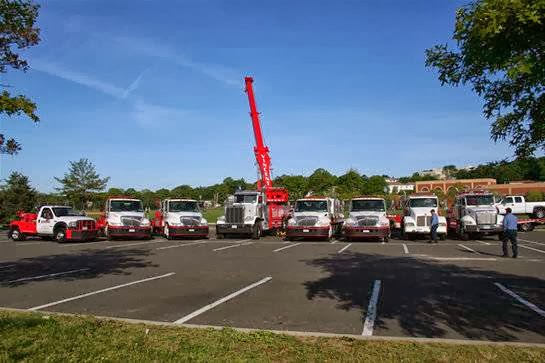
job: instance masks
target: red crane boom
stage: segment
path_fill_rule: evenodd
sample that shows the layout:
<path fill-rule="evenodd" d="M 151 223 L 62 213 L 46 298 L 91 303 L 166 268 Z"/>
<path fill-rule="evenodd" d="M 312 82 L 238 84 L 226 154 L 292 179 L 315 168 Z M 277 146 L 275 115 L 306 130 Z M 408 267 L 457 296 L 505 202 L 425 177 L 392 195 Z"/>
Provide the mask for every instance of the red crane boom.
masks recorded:
<path fill-rule="evenodd" d="M 285 188 L 273 187 L 271 172 L 271 160 L 269 152 L 269 148 L 265 145 L 264 141 L 258 112 L 253 89 L 253 77 L 245 77 L 246 92 L 248 96 L 250 112 L 255 139 L 254 153 L 259 170 L 260 178 L 257 182 L 257 189 L 265 193 L 268 210 L 268 215 L 270 228 L 282 228 L 289 211 L 287 204 L 289 200 L 288 190 Z"/>

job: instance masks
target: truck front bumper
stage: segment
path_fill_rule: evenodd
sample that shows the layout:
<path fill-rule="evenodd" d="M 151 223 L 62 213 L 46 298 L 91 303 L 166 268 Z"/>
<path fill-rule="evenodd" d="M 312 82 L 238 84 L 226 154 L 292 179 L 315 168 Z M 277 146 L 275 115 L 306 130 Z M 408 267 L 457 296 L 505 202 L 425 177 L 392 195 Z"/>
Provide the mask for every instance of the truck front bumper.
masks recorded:
<path fill-rule="evenodd" d="M 253 229 L 254 227 L 253 225 L 243 224 L 231 224 L 227 223 L 225 224 L 216 224 L 216 233 L 219 234 L 249 234 L 253 233 Z"/>
<path fill-rule="evenodd" d="M 350 238 L 359 238 L 363 239 L 368 238 L 382 238 L 390 236 L 390 228 L 387 226 L 383 227 L 379 227 L 375 226 L 373 227 L 345 226 L 343 229 L 343 236 Z"/>
<path fill-rule="evenodd" d="M 315 238 L 325 238 L 329 237 L 329 231 L 331 227 L 327 226 L 316 227 L 316 226 L 311 227 L 303 226 L 288 226 L 286 235 L 288 238 L 292 237 Z"/>
<path fill-rule="evenodd" d="M 413 226 L 409 227 L 405 226 L 404 231 L 404 233 L 408 234 L 412 234 L 417 235 L 415 234 L 428 235 L 431 233 L 431 229 L 429 226 L 419 227 L 415 227 Z M 447 233 L 447 227 L 445 226 L 439 226 L 437 230 L 437 234 L 440 235 L 446 235 Z"/>
<path fill-rule="evenodd" d="M 111 237 L 118 237 L 141 238 L 151 238 L 152 230 L 151 226 L 145 227 L 121 226 L 108 226 L 108 235 Z"/>
<path fill-rule="evenodd" d="M 464 225 L 464 228 L 466 232 L 473 233 L 481 233 L 485 235 L 493 235 L 498 234 L 503 232 L 503 227 L 500 225 Z"/>
<path fill-rule="evenodd" d="M 169 237 L 207 237 L 209 233 L 209 226 L 169 226 Z"/>
<path fill-rule="evenodd" d="M 67 240 L 76 241 L 87 241 L 96 239 L 98 235 L 98 230 L 83 230 L 67 229 L 66 232 L 66 238 Z"/>

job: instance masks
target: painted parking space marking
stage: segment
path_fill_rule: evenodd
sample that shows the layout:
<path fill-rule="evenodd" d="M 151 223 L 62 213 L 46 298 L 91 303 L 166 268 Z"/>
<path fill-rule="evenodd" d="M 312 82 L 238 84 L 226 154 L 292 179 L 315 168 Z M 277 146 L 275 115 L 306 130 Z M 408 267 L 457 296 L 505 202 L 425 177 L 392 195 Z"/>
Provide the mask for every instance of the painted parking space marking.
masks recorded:
<path fill-rule="evenodd" d="M 462 244 L 458 244 L 458 246 L 466 250 L 475 254 L 480 255 L 480 253 L 473 249 Z"/>
<path fill-rule="evenodd" d="M 294 244 L 288 245 L 274 250 L 271 252 L 277 252 L 287 249 L 300 245 L 302 244 L 300 243 L 296 243 Z"/>
<path fill-rule="evenodd" d="M 403 246 L 404 252 L 405 254 L 409 254 L 409 250 L 407 245 L 404 243 Z"/>
<path fill-rule="evenodd" d="M 214 308 L 219 305 L 224 303 L 254 288 L 270 281 L 272 278 L 270 275 L 254 283 L 232 293 L 220 299 L 197 310 L 175 321 L 174 320 L 174 324 L 181 324 L 185 323 L 199 315 L 200 315 Z"/>
<path fill-rule="evenodd" d="M 373 286 L 372 294 L 369 303 L 362 333 L 362 336 L 372 336 L 373 334 L 374 323 L 376 318 L 377 311 L 377 307 L 381 286 L 381 280 L 375 280 Z"/>
<path fill-rule="evenodd" d="M 41 241 L 38 241 L 34 242 L 29 242 L 17 243 L 14 245 L 19 246 L 27 246 L 40 244 L 44 244 L 45 243 Z"/>
<path fill-rule="evenodd" d="M 488 242 L 487 242 L 479 240 L 475 240 L 476 242 L 486 245 L 492 245 Z"/>
<path fill-rule="evenodd" d="M 509 295 L 519 302 L 532 310 L 543 317 L 545 317 L 545 311 L 539 307 L 532 303 L 526 300 L 517 294 L 500 283 L 496 282 L 493 284 L 500 289 L 500 290 Z"/>
<path fill-rule="evenodd" d="M 218 248 L 212 250 L 215 251 L 219 251 L 227 249 L 239 247 L 243 246 L 254 243 L 252 242 L 247 242 L 250 240 L 242 240 L 237 242 L 240 242 L 238 243 Z"/>
<path fill-rule="evenodd" d="M 519 247 L 534 251 L 542 253 L 545 253 L 545 251 L 531 247 L 523 245 L 519 245 Z"/>
<path fill-rule="evenodd" d="M 429 259 L 431 259 L 439 261 L 495 261 L 498 259 L 496 258 L 490 257 L 492 258 L 480 257 L 436 257 L 430 256 Z"/>
<path fill-rule="evenodd" d="M 523 239 L 519 238 L 520 241 L 536 244 L 545 246 L 545 243 L 539 242 L 528 240 Z"/>
<path fill-rule="evenodd" d="M 91 270 L 88 268 L 81 268 L 83 269 L 78 269 L 60 272 L 56 273 L 40 275 L 16 279 L 16 280 L 7 281 L 7 283 L 13 283 L 26 281 L 43 279 L 44 278 L 60 276 L 80 272 Z"/>
<path fill-rule="evenodd" d="M 119 289 L 137 284 L 155 280 L 175 275 L 176 273 L 173 272 L 162 275 L 148 278 L 127 283 L 87 293 L 68 298 L 30 308 L 28 310 L 34 311 L 57 305 L 76 300 L 84 298 L 90 296 L 102 293 Z"/>
<path fill-rule="evenodd" d="M 339 250 L 337 253 L 340 254 L 342 253 L 352 245 L 352 243 L 350 243 L 348 244 Z"/>
<path fill-rule="evenodd" d="M 167 249 L 183 247 L 188 246 L 203 244 L 207 243 L 207 241 L 196 241 L 194 242 L 184 243 L 175 245 L 160 247 L 156 249 L 159 250 L 163 250 Z"/>

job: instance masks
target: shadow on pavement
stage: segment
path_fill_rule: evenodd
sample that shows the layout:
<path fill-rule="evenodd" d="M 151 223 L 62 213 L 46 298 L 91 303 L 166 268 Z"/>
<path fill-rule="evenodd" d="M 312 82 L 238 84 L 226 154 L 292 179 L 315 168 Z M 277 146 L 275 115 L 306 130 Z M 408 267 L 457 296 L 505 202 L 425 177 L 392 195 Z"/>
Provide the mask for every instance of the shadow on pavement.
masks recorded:
<path fill-rule="evenodd" d="M 128 269 L 154 267 L 159 266 L 146 259 L 150 255 L 150 251 L 146 249 L 134 249 L 106 250 L 91 250 L 76 254 L 61 254 L 33 257 L 21 259 L 11 263 L 6 261 L 3 265 L 13 265 L 12 268 L 0 270 L 0 286 L 9 287 L 13 287 L 23 285 L 31 282 L 35 282 L 51 280 L 59 280 L 70 281 L 93 278 L 103 275 L 109 275 L 113 274 L 122 275 L 131 275 Z M 53 276 L 45 276 L 48 275 L 81 269 L 87 269 L 87 270 Z M 14 280 L 24 279 L 43 275 L 44 277 L 37 279 L 18 281 Z"/>
<path fill-rule="evenodd" d="M 524 339 L 524 334 L 535 333 L 545 337 L 545 319 L 502 292 L 493 283 L 498 282 L 525 298 L 540 306 L 545 300 L 545 281 L 541 279 L 508 274 L 471 267 L 467 267 L 405 257 L 395 257 L 356 253 L 304 261 L 309 265 L 318 267 L 330 275 L 318 280 L 305 282 L 308 299 L 323 298 L 338 300 L 338 308 L 346 310 L 356 309 L 366 312 L 374 280 L 382 280 L 382 287 L 375 327 L 379 329 L 391 330 L 387 335 L 396 335 L 400 334 L 418 337 L 445 337 L 448 333 L 452 338 L 452 330 L 464 338 L 503 341 Z"/>

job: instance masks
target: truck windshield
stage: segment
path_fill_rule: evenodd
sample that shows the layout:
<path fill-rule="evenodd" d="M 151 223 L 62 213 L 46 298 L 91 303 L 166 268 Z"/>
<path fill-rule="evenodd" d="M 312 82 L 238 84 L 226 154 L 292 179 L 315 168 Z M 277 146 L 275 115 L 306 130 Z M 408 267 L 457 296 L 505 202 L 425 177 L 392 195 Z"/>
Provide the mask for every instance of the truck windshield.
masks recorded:
<path fill-rule="evenodd" d="M 487 205 L 493 205 L 494 203 L 494 196 L 492 195 L 469 195 L 471 196 L 466 196 L 466 205 L 470 206 Z"/>
<path fill-rule="evenodd" d="M 170 201 L 169 204 L 169 212 L 199 212 L 198 203 L 193 201 Z"/>
<path fill-rule="evenodd" d="M 381 212 L 385 211 L 384 201 L 380 200 L 353 200 L 351 204 L 351 210 L 354 211 L 372 211 Z"/>
<path fill-rule="evenodd" d="M 437 207 L 437 199 L 435 198 L 413 198 L 415 199 L 410 199 L 409 204 L 410 208 L 433 208 Z"/>
<path fill-rule="evenodd" d="M 141 201 L 129 200 L 112 200 L 110 203 L 110 211 L 113 212 L 143 212 L 143 208 L 142 203 Z"/>
<path fill-rule="evenodd" d="M 248 195 L 242 194 L 238 194 L 240 195 L 235 195 L 235 203 L 255 203 L 257 200 L 257 195 L 255 194 Z"/>
<path fill-rule="evenodd" d="M 312 212 L 326 212 L 327 210 L 327 202 L 325 201 L 297 201 L 295 207 L 295 211 L 298 212 L 303 212 L 307 211 Z"/>
<path fill-rule="evenodd" d="M 80 212 L 75 210 L 70 207 L 52 207 L 53 211 L 55 215 L 55 216 L 59 217 L 72 216 L 80 216 L 84 215 Z"/>

